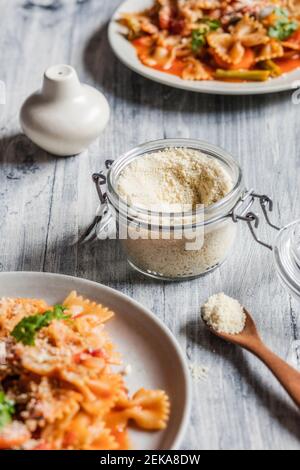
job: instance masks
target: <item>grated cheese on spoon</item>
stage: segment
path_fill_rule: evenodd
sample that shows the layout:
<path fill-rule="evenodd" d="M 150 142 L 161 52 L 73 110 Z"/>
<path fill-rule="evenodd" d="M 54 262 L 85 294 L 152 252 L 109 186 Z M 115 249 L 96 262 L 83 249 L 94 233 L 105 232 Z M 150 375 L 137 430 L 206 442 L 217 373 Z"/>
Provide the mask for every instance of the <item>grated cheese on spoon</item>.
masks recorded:
<path fill-rule="evenodd" d="M 203 319 L 207 324 L 209 326 L 219 333 L 238 334 L 242 332 L 245 326 L 246 320 L 246 315 L 243 308 L 238 301 L 222 293 L 218 293 L 210 297 L 207 302 L 203 305 L 201 310 Z"/>

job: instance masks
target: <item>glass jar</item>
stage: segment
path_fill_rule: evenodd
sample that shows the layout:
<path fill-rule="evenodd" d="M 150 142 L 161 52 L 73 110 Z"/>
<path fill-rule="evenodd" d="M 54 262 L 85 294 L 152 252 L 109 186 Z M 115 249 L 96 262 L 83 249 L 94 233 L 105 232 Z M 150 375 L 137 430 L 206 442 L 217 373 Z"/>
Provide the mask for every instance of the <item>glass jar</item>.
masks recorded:
<path fill-rule="evenodd" d="M 190 279 L 204 275 L 219 267 L 226 259 L 234 242 L 237 230 L 237 226 L 229 216 L 245 192 L 241 170 L 239 166 L 228 153 L 217 147 L 202 141 L 187 139 L 165 139 L 140 145 L 121 156 L 114 162 L 109 161 L 109 169 L 106 177 L 107 183 L 107 191 L 104 195 L 101 190 L 101 185 L 104 181 L 103 174 L 98 174 L 98 190 L 101 201 L 106 202 L 110 216 L 116 219 L 118 237 L 126 252 L 129 264 L 138 271 L 148 276 L 165 280 L 179 280 Z M 210 158 L 216 160 L 228 173 L 233 183 L 233 189 L 222 199 L 206 208 L 202 207 L 179 216 L 178 214 L 152 211 L 130 205 L 119 197 L 117 190 L 118 180 L 125 167 L 134 160 L 147 154 L 173 147 L 173 148 L 186 148 L 200 151 Z M 191 246 L 196 239 L 203 242 L 197 244 L 197 248 Z"/>
<path fill-rule="evenodd" d="M 275 265 L 280 279 L 285 288 L 298 300 L 300 300 L 300 220 L 293 222 L 282 229 L 281 229 L 275 241 L 273 252 Z"/>
<path fill-rule="evenodd" d="M 281 229 L 271 222 L 270 213 L 273 209 L 272 199 L 265 195 L 259 195 L 252 189 L 246 190 L 244 185 L 242 171 L 230 155 L 220 148 L 202 141 L 187 139 L 166 139 L 147 143 L 139 146 L 122 155 L 115 161 L 107 160 L 106 165 L 108 171 L 106 176 L 103 171 L 93 175 L 101 204 L 98 215 L 79 241 L 86 242 L 96 238 L 106 238 L 112 234 L 108 228 L 114 219 L 113 238 L 119 238 L 127 254 L 128 261 L 133 268 L 148 276 L 165 280 L 185 280 L 205 275 L 220 266 L 227 258 L 235 239 L 239 221 L 246 223 L 255 241 L 273 252 L 275 267 L 280 279 L 284 285 L 295 298 L 300 300 L 300 219 Z M 172 147 L 197 150 L 218 161 L 232 178 L 233 189 L 222 199 L 216 203 L 181 216 L 159 212 L 152 213 L 139 207 L 130 206 L 119 197 L 117 190 L 118 179 L 124 168 L 134 160 L 150 153 Z M 259 202 L 263 221 L 278 232 L 274 245 L 262 241 L 257 234 L 261 218 L 256 212 L 250 211 L 255 201 Z M 198 249 L 186 250 L 186 242 L 191 243 L 190 232 L 195 237 L 199 232 L 202 243 Z M 103 185 L 106 185 L 106 192 L 102 191 Z M 149 227 L 149 217 L 152 223 Z M 163 222 L 168 219 L 168 225 Z M 184 237 L 177 236 L 184 233 Z"/>

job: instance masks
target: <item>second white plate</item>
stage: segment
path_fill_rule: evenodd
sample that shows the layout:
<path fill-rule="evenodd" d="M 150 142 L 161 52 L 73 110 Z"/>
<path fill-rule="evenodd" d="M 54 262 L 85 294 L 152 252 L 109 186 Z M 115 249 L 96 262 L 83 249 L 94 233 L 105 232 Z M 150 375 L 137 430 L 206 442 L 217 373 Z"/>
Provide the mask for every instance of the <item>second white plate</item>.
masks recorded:
<path fill-rule="evenodd" d="M 300 68 L 283 76 L 266 82 L 240 83 L 227 83 L 219 81 L 187 81 L 173 75 L 155 70 L 145 66 L 138 59 L 135 48 L 132 45 L 124 36 L 124 28 L 116 21 L 122 12 L 136 12 L 147 8 L 153 5 L 153 0 L 126 0 L 120 6 L 113 16 L 109 26 L 109 41 L 112 48 L 117 57 L 128 67 L 139 74 L 154 81 L 173 87 L 196 92 L 213 94 L 234 95 L 245 95 L 264 94 L 290 90 L 299 87 L 300 75 Z"/>
<path fill-rule="evenodd" d="M 114 290 L 100 284 L 86 280 L 63 275 L 43 273 L 17 272 L 10 273 L 0 273 L 0 297 L 14 297 L 37 298 L 45 299 L 50 305 L 61 302 L 72 290 L 76 290 L 80 295 L 105 305 L 112 309 L 116 314 L 114 318 L 107 323 L 107 327 L 118 349 L 122 354 L 125 363 L 132 365 L 132 373 L 125 380 L 131 394 L 142 387 L 152 389 L 163 389 L 168 393 L 171 403 L 171 415 L 167 430 L 160 432 L 153 432 L 131 431 L 132 442 L 135 449 L 152 450 L 159 450 L 178 449 L 188 422 L 190 403 L 190 392 L 189 373 L 181 350 L 173 336 L 164 324 L 152 313 L 128 297 Z"/>

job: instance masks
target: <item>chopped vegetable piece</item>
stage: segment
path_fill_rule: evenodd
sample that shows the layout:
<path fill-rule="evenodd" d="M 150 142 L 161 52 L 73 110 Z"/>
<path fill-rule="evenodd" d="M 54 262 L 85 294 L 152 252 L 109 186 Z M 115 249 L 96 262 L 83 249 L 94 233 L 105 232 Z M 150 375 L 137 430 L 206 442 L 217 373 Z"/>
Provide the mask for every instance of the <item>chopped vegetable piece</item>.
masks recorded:
<path fill-rule="evenodd" d="M 42 314 L 33 315 L 24 318 L 16 325 L 11 334 L 18 342 L 22 342 L 24 345 L 28 345 L 32 346 L 36 343 L 34 341 L 36 333 L 45 327 L 49 326 L 53 320 L 63 320 L 67 319 L 71 317 L 70 315 L 65 315 L 64 312 L 66 308 L 60 305 L 55 305 L 52 311 L 47 311 Z"/>
<path fill-rule="evenodd" d="M 293 35 L 289 37 L 287 41 L 282 42 L 282 45 L 287 48 L 298 51 L 300 50 L 300 29 L 298 29 Z"/>
<path fill-rule="evenodd" d="M 268 30 L 268 35 L 271 37 L 282 41 L 290 37 L 294 32 L 298 30 L 299 24 L 295 21 L 290 20 L 288 15 L 288 11 L 282 8 L 276 8 L 275 10 L 276 20 L 272 26 Z"/>
<path fill-rule="evenodd" d="M 282 41 L 286 39 L 292 35 L 297 30 L 299 26 L 297 22 L 291 21 L 287 21 L 289 22 L 278 20 L 275 24 L 274 26 L 270 27 L 268 31 L 268 35 L 273 38 L 278 39 Z"/>
<path fill-rule="evenodd" d="M 253 81 L 266 81 L 270 76 L 270 71 L 262 70 L 227 70 L 217 69 L 215 75 L 216 78 L 223 79 L 237 79 Z"/>
<path fill-rule="evenodd" d="M 288 17 L 289 14 L 287 9 L 285 8 L 280 7 L 276 7 L 274 10 L 274 14 L 275 13 L 277 17 Z"/>
<path fill-rule="evenodd" d="M 198 30 L 194 30 L 192 33 L 192 49 L 195 53 L 199 51 L 206 43 L 206 37 L 207 31 L 206 31 L 199 29 Z"/>
<path fill-rule="evenodd" d="M 259 65 L 264 69 L 270 71 L 270 75 L 273 77 L 277 77 L 281 75 L 282 73 L 281 69 L 280 68 L 275 62 L 269 59 L 269 60 L 262 61 Z"/>
<path fill-rule="evenodd" d="M 0 429 L 7 425 L 8 424 L 12 421 L 12 415 L 13 415 L 15 411 L 14 407 L 14 403 L 13 401 L 8 399 L 3 391 L 0 391 Z"/>
<path fill-rule="evenodd" d="M 220 21 L 218 20 L 207 18 L 203 18 L 201 24 L 200 24 L 198 29 L 192 31 L 192 48 L 193 52 L 197 53 L 202 47 L 206 45 L 207 41 L 206 40 L 206 36 L 209 32 L 216 31 L 221 25 Z"/>
<path fill-rule="evenodd" d="M 220 26 L 221 28 L 221 22 L 219 20 L 215 19 L 208 18 L 204 18 L 203 20 L 207 26 L 208 26 L 210 31 L 216 31 Z"/>

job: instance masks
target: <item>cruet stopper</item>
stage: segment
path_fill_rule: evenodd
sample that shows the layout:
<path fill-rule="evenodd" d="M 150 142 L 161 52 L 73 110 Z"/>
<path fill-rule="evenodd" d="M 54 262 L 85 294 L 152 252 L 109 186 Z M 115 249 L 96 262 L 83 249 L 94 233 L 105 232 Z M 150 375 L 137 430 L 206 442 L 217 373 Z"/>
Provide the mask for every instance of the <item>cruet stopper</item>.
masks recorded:
<path fill-rule="evenodd" d="M 108 123 L 110 112 L 108 102 L 103 94 L 91 86 L 80 83 L 75 69 L 68 65 L 53 65 L 45 71 L 42 89 L 34 93 L 25 100 L 20 113 L 20 123 L 25 134 L 37 145 L 43 149 L 57 156 L 68 156 L 80 153 L 87 149 L 92 142 L 97 139 Z"/>

